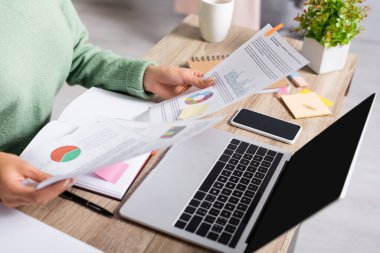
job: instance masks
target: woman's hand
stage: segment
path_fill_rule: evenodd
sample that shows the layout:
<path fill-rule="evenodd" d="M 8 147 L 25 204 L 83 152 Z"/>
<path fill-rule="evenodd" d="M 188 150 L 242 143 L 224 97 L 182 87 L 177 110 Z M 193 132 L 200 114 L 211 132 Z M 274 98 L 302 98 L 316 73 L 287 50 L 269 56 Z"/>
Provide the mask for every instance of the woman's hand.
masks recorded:
<path fill-rule="evenodd" d="M 5 206 L 10 207 L 16 207 L 21 205 L 44 204 L 56 197 L 61 193 L 69 188 L 74 183 L 74 179 L 67 179 L 56 183 L 52 185 L 39 190 L 37 190 L 31 186 L 27 186 L 21 183 L 27 178 L 32 179 L 37 182 L 41 182 L 51 176 L 33 167 L 29 164 L 15 155 L 2 152 L 0 152 L 0 199 Z"/>
<path fill-rule="evenodd" d="M 203 73 L 199 71 L 191 69 L 174 67 L 168 66 L 150 66 L 145 70 L 144 81 L 144 89 L 157 95 L 164 99 L 168 99 L 176 96 L 182 93 L 186 90 L 192 86 L 202 89 L 210 86 L 214 83 L 212 79 L 204 80 L 202 79 Z"/>

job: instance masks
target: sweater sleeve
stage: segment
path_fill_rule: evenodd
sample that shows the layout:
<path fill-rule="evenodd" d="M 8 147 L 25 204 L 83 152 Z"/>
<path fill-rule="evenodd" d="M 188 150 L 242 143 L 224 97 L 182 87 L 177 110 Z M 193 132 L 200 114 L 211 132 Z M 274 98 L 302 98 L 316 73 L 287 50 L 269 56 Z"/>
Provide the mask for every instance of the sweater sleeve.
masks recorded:
<path fill-rule="evenodd" d="M 66 80 L 69 85 L 79 84 L 88 88 L 94 86 L 103 88 L 109 90 L 121 92 L 147 99 L 151 98 L 153 94 L 144 90 L 143 85 L 143 79 L 146 68 L 150 65 L 157 65 L 152 61 L 138 60 L 123 58 L 109 51 L 102 50 L 88 42 L 88 32 L 78 16 L 72 3 L 71 0 L 64 0 L 63 12 L 73 35 L 73 58 L 69 75 Z"/>

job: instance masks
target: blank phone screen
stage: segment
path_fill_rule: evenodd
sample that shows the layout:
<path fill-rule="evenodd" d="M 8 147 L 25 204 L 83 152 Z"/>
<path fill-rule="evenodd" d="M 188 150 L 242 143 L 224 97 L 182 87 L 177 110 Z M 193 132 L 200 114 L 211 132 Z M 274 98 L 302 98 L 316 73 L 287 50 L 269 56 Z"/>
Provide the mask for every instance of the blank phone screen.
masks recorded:
<path fill-rule="evenodd" d="M 237 115 L 233 119 L 233 121 L 239 124 L 268 133 L 274 135 L 278 136 L 285 139 L 292 140 L 294 139 L 300 129 L 300 126 L 278 119 L 262 114 L 252 111 L 245 109 L 241 109 Z"/>

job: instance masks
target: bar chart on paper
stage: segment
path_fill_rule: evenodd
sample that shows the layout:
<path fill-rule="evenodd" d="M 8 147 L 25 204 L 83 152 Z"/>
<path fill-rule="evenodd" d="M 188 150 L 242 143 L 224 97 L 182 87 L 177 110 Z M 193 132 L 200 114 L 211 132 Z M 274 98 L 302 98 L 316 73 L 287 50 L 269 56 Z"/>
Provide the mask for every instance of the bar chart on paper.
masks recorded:
<path fill-rule="evenodd" d="M 239 72 L 234 69 L 225 74 L 224 76 L 226 80 L 232 88 L 238 97 L 244 96 L 246 94 L 252 89 L 252 84 L 251 82 L 255 79 L 251 78 L 244 78 L 244 71 Z"/>
<path fill-rule="evenodd" d="M 67 162 L 71 161 L 75 159 L 80 155 L 81 151 L 81 149 L 75 146 L 62 146 L 58 148 L 57 148 L 51 152 L 50 156 L 51 160 L 55 161 L 56 162 Z"/>

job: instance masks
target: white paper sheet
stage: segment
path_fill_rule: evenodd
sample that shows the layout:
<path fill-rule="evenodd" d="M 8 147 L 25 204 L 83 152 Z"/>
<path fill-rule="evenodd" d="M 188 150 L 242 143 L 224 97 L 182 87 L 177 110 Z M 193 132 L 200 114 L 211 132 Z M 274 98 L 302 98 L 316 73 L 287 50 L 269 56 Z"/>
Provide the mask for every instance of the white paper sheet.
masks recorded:
<path fill-rule="evenodd" d="M 200 117 L 215 112 L 232 103 L 236 102 L 261 90 L 271 85 L 277 81 L 296 71 L 308 63 L 306 59 L 292 47 L 276 32 L 270 36 L 266 37 L 262 36 L 267 32 L 273 28 L 268 24 L 254 36 L 223 61 L 205 75 L 204 78 L 212 77 L 214 80 L 214 85 L 208 88 L 196 91 L 192 93 L 182 95 L 155 105 L 149 109 L 150 119 L 153 122 L 169 122 L 176 121 L 182 110 L 186 107 L 207 103 L 207 108 Z"/>
<path fill-rule="evenodd" d="M 59 121 L 71 123 L 80 126 L 87 123 L 98 116 L 104 116 L 116 118 L 129 119 L 129 120 L 133 119 L 157 103 L 149 101 L 101 89 L 94 87 L 92 87 L 69 104 L 60 115 L 58 119 Z"/>
<path fill-rule="evenodd" d="M 35 147 L 29 149 L 21 154 L 22 158 L 30 163 L 34 166 L 54 176 L 37 185 L 37 190 L 65 178 L 72 178 L 92 172 L 99 168 L 155 150 L 161 148 L 165 148 L 200 133 L 220 121 L 224 117 L 220 117 L 182 122 L 168 123 L 150 123 L 100 117 L 96 120 L 81 127 L 72 133 L 59 138 L 42 143 Z"/>
<path fill-rule="evenodd" d="M 41 253 L 52 253 L 50 252 L 59 253 L 78 252 L 89 253 L 100 253 L 101 251 L 77 239 L 72 237 L 29 216 L 15 209 L 7 208 L 0 203 L 0 252 L 18 252 Z"/>

